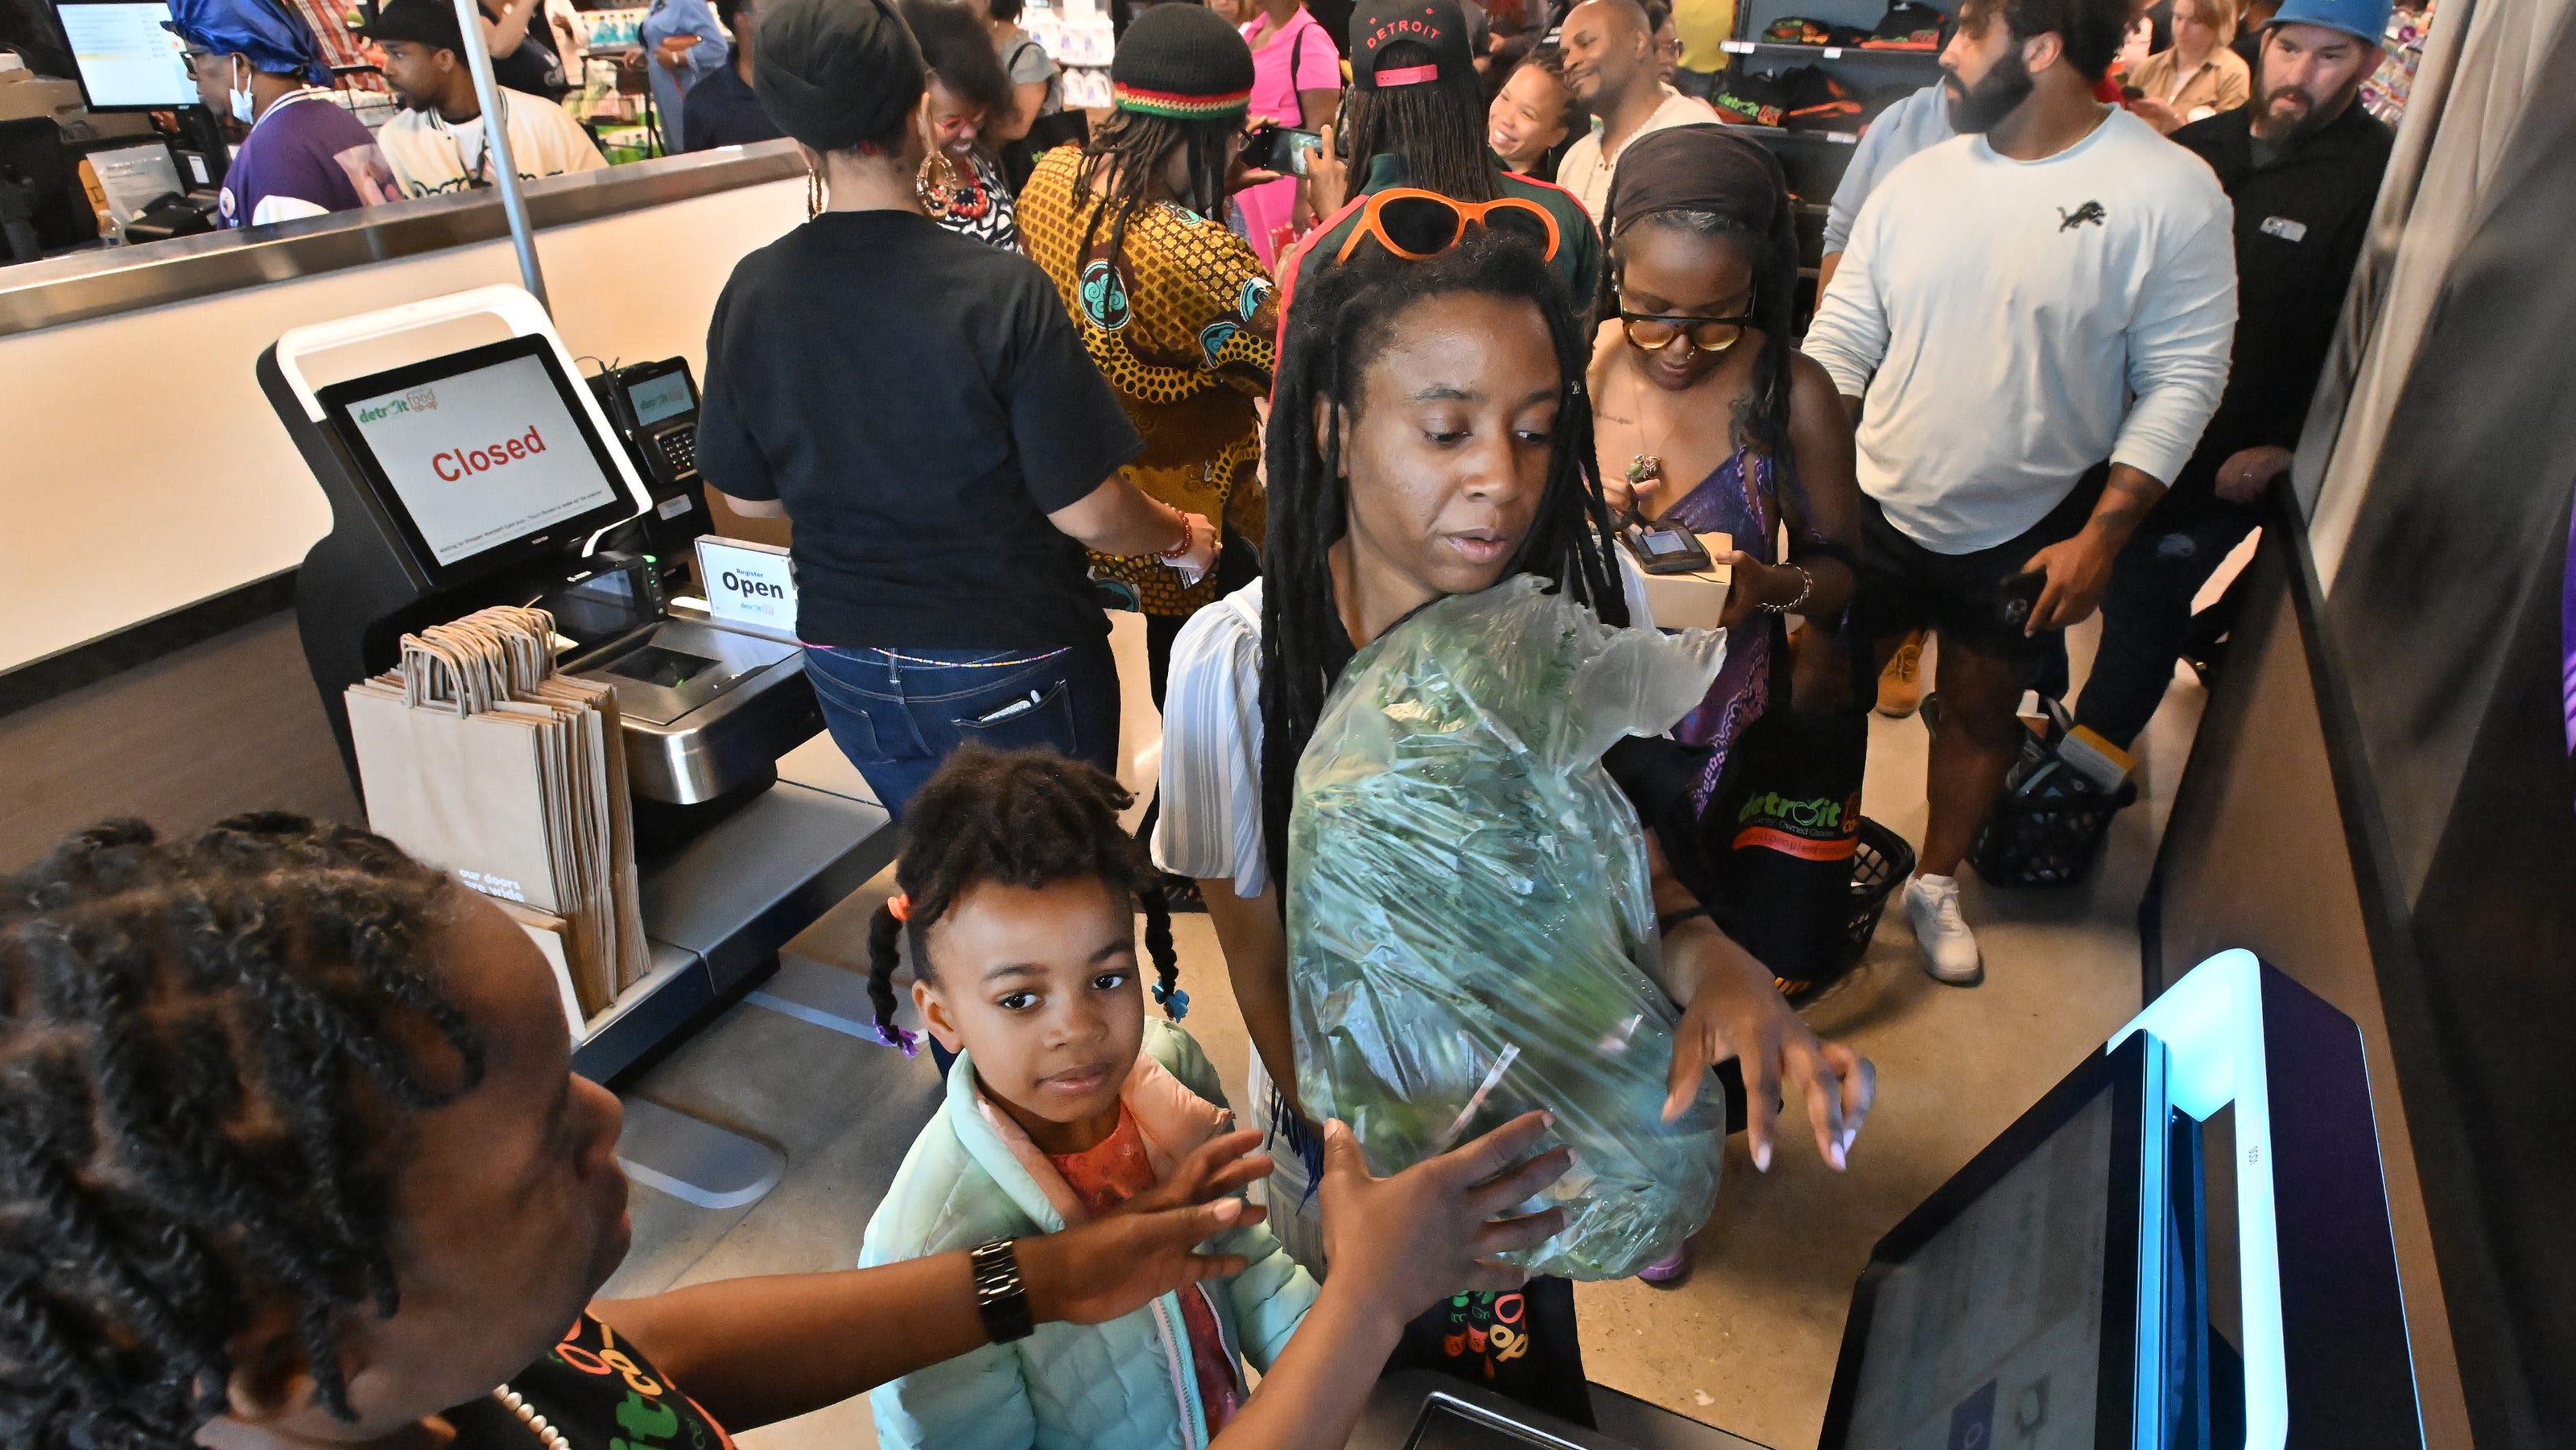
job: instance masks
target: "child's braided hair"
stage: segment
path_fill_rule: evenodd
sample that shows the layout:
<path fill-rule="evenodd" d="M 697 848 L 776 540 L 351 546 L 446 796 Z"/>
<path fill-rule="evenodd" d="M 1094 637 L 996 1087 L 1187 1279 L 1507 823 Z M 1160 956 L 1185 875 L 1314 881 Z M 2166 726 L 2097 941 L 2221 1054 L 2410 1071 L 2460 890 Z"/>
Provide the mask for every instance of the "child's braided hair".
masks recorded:
<path fill-rule="evenodd" d="M 411 1116 L 451 1101 L 481 1079 L 483 1047 L 467 1021 L 422 972 L 431 939 L 452 910 L 453 883 L 376 835 L 272 813 L 229 819 L 190 844 L 163 843 L 140 821 L 113 821 L 71 836 L 34 868 L 0 880 L 0 1444 L 37 1450 L 166 1450 L 225 1410 L 231 1340 L 265 1304 L 290 1307 L 323 1405 L 353 1420 L 334 1327 L 347 1311 L 395 1312 L 392 1176 Z M 434 1069 L 422 1051 L 455 1055 Z"/>
<path fill-rule="evenodd" d="M 871 924 L 869 989 L 882 1041 L 914 1051 L 914 1035 L 896 1027 L 892 977 L 898 963 L 898 933 L 908 928 L 915 972 L 925 981 L 933 974 L 925 946 L 927 932 L 971 886 L 988 881 L 1030 889 L 1069 879 L 1097 878 L 1131 894 L 1144 914 L 1146 948 L 1158 974 L 1154 997 L 1174 1020 L 1186 1014 L 1188 996 L 1175 988 L 1177 964 L 1161 878 L 1142 844 L 1121 826 L 1117 816 L 1134 801 L 1130 793 L 1098 768 L 1044 750 L 1002 751 L 968 742 L 951 755 L 905 808 L 906 844 L 895 868 L 900 901 L 879 906 Z"/>

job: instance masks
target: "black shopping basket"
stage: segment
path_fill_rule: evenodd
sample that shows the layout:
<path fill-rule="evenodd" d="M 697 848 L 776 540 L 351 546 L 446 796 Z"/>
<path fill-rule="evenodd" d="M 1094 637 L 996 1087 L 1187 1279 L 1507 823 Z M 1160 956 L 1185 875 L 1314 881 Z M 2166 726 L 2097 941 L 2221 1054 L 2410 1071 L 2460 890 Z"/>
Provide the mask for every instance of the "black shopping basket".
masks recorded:
<path fill-rule="evenodd" d="M 2070 886 L 2084 881 L 2098 860 L 2114 815 L 2137 799 L 2135 780 L 2123 780 L 2115 791 L 2105 792 L 2060 759 L 2056 747 L 2069 725 L 2063 706 L 2049 699 L 2052 726 L 2045 739 L 2033 734 L 2024 739 L 2000 800 L 1983 825 L 1968 854 L 1968 862 L 1991 884 L 2007 887 Z"/>
<path fill-rule="evenodd" d="M 1874 819 L 1861 818 L 1856 848 L 1852 859 L 1850 912 L 1847 922 L 1847 941 L 1842 965 L 1846 970 L 1860 961 L 1873 938 L 1888 899 L 1898 885 L 1913 873 L 1917 854 L 1904 838 Z"/>

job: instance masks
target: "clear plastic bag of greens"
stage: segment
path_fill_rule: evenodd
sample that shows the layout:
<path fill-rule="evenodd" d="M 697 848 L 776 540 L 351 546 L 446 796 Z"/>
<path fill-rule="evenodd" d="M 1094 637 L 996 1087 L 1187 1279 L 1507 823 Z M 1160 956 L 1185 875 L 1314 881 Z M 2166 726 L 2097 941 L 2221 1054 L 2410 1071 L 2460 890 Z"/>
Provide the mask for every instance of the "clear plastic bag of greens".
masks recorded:
<path fill-rule="evenodd" d="M 1358 654 L 1331 695 L 1296 773 L 1288 893 L 1292 1002 L 1300 1091 L 1309 1114 L 1349 1122 L 1374 1172 L 1392 1173 L 1531 1108 L 1548 1109 L 1575 1165 L 1545 1196 L 1570 1211 L 1565 1231 L 1519 1258 L 1531 1271 L 1591 1280 L 1624 1277 L 1669 1252 L 1706 1220 L 1723 1158 L 1723 1100 L 1712 1089 L 1673 1124 L 1661 1121 L 1677 1013 L 1665 988 L 1639 818 L 1599 762 L 1622 735 L 1661 733 L 1701 700 L 1723 658 L 1723 632 L 1613 629 L 1531 577 L 1517 577 L 1482 593 L 1438 600 Z"/>

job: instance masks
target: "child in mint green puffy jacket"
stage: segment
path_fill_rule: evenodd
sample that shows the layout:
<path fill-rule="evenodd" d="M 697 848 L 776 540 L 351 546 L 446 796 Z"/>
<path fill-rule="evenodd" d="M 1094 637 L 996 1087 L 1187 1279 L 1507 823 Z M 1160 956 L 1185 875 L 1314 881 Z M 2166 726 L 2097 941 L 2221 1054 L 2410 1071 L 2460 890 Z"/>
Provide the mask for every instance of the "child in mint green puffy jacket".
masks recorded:
<path fill-rule="evenodd" d="M 884 1037 L 913 1046 L 892 1023 L 897 936 L 909 934 L 919 1014 L 942 1046 L 956 1053 L 941 1110 L 915 1141 L 865 1235 L 862 1267 L 1059 1230 L 1161 1185 L 1200 1144 L 1232 1127 L 1215 1070 L 1179 1026 L 1146 1020 L 1133 920 L 1141 903 L 1159 980 L 1153 994 L 1174 1019 L 1184 1012 L 1157 872 L 1117 819 L 1129 796 L 1096 768 L 1045 752 L 1002 753 L 970 745 L 951 757 L 908 806 L 898 897 L 880 911 L 872 937 L 871 987 Z M 1316 1285 L 1258 1222 L 1214 1240 L 1208 1251 L 1245 1257 L 1243 1271 L 1165 1295 L 1133 1314 L 1098 1325 L 1053 1324 L 882 1386 L 872 1396 L 880 1443 L 888 1450 L 1074 1450 L 1200 1450 L 1246 1398 L 1242 1361 L 1266 1371 L 1316 1297 Z"/>

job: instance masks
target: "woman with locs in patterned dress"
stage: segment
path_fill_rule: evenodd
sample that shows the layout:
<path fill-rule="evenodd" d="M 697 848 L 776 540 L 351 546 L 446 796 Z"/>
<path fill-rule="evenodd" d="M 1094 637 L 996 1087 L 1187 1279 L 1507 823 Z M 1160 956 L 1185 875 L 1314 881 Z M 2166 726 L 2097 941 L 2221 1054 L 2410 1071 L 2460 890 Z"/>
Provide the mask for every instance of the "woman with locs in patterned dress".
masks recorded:
<path fill-rule="evenodd" d="M 1269 391 L 1277 328 L 1270 273 L 1250 246 L 1223 225 L 1224 199 L 1242 180 L 1239 156 L 1253 69 L 1249 46 L 1219 16 L 1198 6 L 1172 5 L 1149 11 L 1130 27 L 1111 69 L 1115 111 L 1085 148 L 1060 147 L 1041 158 L 1019 202 L 1026 250 L 1054 282 L 1084 342 L 1145 442 L 1145 451 L 1124 473 L 1151 498 L 1228 524 L 1216 575 L 1193 583 L 1152 561 L 1094 555 L 1094 577 L 1146 614 L 1153 699 L 1163 701 L 1173 639 L 1190 615 L 1258 573 L 1252 545 L 1266 525 L 1256 470 L 1261 430 L 1255 402 Z"/>

